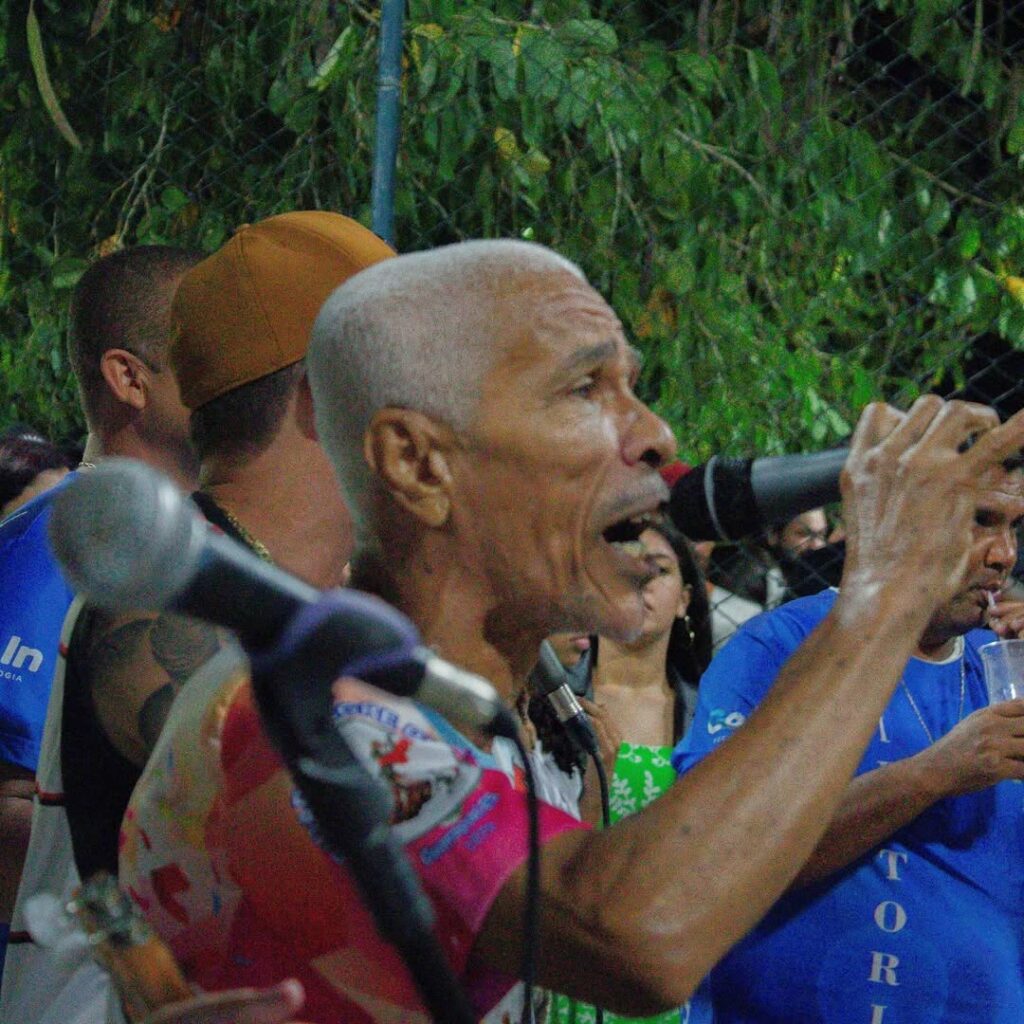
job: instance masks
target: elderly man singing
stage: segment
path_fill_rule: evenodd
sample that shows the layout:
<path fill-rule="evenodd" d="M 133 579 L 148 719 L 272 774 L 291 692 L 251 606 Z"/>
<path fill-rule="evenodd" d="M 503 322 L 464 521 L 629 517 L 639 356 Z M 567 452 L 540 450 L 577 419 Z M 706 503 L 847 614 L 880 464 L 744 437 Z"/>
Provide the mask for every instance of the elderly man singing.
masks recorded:
<path fill-rule="evenodd" d="M 317 321 L 308 357 L 316 424 L 349 500 L 357 529 L 352 584 L 388 599 L 415 621 L 427 643 L 450 661 L 487 677 L 511 704 L 524 686 L 541 640 L 557 631 L 595 632 L 628 640 L 642 626 L 642 586 L 658 571 L 636 539 L 667 495 L 657 470 L 675 453 L 671 431 L 633 394 L 638 362 L 614 313 L 574 266 L 544 248 L 517 242 L 473 242 L 387 261 L 357 275 L 329 298 Z M 554 806 L 543 806 L 539 979 L 544 986 L 637 1015 L 681 1004 L 708 969 L 761 917 L 794 878 L 822 834 L 933 610 L 953 593 L 966 560 L 978 488 L 1004 457 L 1024 443 L 1024 417 L 1000 426 L 990 410 L 928 397 L 903 415 L 881 405 L 869 408 L 858 426 L 843 479 L 849 545 L 843 587 L 832 609 L 782 670 L 778 682 L 744 729 L 639 814 L 596 834 Z M 203 988 L 270 983 L 292 974 L 307 986 L 305 1017 L 314 1022 L 425 1020 L 422 1005 L 397 955 L 378 937 L 344 866 L 326 855 L 280 761 L 261 732 L 246 681 L 227 681 L 202 707 L 186 706 L 186 685 L 125 820 L 120 876 Z M 394 825 L 437 913 L 438 936 L 482 1021 L 517 1019 L 521 1006 L 522 919 L 526 889 L 524 797 L 518 767 L 503 744 L 461 732 L 434 712 L 346 679 L 335 684 L 337 726 L 373 773 L 400 795 Z"/>

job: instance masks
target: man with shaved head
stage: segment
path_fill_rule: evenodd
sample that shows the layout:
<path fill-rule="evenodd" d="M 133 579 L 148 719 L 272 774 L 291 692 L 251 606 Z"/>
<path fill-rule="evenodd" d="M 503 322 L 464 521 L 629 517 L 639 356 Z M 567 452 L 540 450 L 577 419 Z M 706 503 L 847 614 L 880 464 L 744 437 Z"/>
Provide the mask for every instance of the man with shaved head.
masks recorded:
<path fill-rule="evenodd" d="M 576 268 L 546 249 L 518 242 L 475 242 L 397 258 L 360 273 L 332 295 L 317 318 L 308 359 L 318 429 L 356 518 L 352 584 L 383 596 L 412 618 L 428 644 L 448 660 L 487 677 L 510 704 L 522 689 L 542 638 L 567 629 L 628 639 L 642 627 L 642 588 L 658 569 L 637 538 L 668 495 L 658 471 L 675 453 L 671 431 L 634 394 L 638 365 L 617 317 Z M 880 404 L 867 409 L 858 426 L 843 479 L 850 542 L 842 593 L 820 627 L 781 671 L 780 681 L 745 728 L 644 811 L 596 834 L 551 805 L 542 804 L 539 975 L 542 985 L 625 1013 L 644 1014 L 683 1003 L 710 966 L 759 919 L 794 877 L 824 829 L 931 611 L 952 593 L 965 561 L 978 482 L 1024 441 L 1024 417 L 1000 427 L 990 410 L 927 397 L 904 415 Z M 163 772 L 144 779 L 125 824 L 122 877 L 145 906 L 154 893 L 152 877 L 173 864 L 181 874 L 175 911 L 152 916 L 178 950 L 190 950 L 189 973 L 205 988 L 296 974 L 314 994 L 304 1012 L 311 1021 L 424 1019 L 422 1004 L 394 952 L 377 936 L 344 868 L 319 848 L 315 829 L 257 724 L 248 687 L 217 695 L 217 712 L 170 723 Z M 393 825 L 436 910 L 438 936 L 482 1021 L 519 1019 L 526 891 L 524 795 L 504 742 L 464 733 L 430 710 L 345 679 L 335 684 L 336 722 L 351 746 L 396 798 Z M 207 826 L 184 837 L 159 824 L 169 808 Z M 195 738 L 197 720 L 213 729 L 201 753 Z M 184 766 L 198 797 L 183 796 Z"/>

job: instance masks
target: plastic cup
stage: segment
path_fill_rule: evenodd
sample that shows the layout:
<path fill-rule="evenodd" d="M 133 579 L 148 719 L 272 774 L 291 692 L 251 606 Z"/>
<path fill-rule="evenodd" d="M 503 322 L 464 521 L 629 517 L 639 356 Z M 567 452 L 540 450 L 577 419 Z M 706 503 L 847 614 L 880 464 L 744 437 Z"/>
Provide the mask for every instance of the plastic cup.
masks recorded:
<path fill-rule="evenodd" d="M 994 641 L 981 647 L 980 652 L 990 704 L 1016 699 L 1024 698 L 1024 639 Z"/>

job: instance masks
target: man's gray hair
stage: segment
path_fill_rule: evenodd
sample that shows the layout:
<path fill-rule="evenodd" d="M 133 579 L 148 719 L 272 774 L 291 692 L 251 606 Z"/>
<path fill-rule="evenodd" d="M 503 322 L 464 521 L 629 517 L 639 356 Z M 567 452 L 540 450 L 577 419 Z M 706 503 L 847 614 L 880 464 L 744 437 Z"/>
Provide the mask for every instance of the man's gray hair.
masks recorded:
<path fill-rule="evenodd" d="M 389 406 L 415 410 L 461 431 L 473 420 L 483 380 L 498 354 L 498 341 L 509 341 L 508 316 L 529 317 L 529 297 L 517 300 L 529 283 L 556 273 L 569 273 L 585 281 L 578 267 L 541 245 L 511 240 L 465 242 L 382 261 L 355 275 L 332 293 L 321 310 L 314 325 L 307 360 L 320 439 L 334 465 L 359 530 L 372 477 L 363 454 L 363 437 L 374 413 Z"/>

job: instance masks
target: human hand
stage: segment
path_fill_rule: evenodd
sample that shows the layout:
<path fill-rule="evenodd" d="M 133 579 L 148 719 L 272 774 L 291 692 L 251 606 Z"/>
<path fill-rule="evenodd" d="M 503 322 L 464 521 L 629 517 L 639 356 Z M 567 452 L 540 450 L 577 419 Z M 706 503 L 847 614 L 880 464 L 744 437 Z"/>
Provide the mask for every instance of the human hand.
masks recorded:
<path fill-rule="evenodd" d="M 199 995 L 194 999 L 165 1006 L 146 1018 L 142 1024 L 300 1024 L 293 1019 L 306 1000 L 302 984 L 292 978 L 267 989 L 243 989 Z"/>
<path fill-rule="evenodd" d="M 997 600 L 994 606 L 988 610 L 986 621 L 988 628 L 992 629 L 1000 638 L 1009 639 L 1020 639 L 1024 630 L 1024 601 L 1018 600 Z"/>
<path fill-rule="evenodd" d="M 961 795 L 983 789 L 1007 779 L 1024 779 L 1024 699 L 997 703 L 975 711 L 915 758 L 940 797 Z"/>
<path fill-rule="evenodd" d="M 975 508 L 980 495 L 1004 472 L 1000 463 L 1024 445 L 1024 414 L 1019 413 L 1000 426 L 994 410 L 970 403 L 945 401 L 931 395 L 920 398 L 906 415 L 880 403 L 867 407 L 859 422 L 841 478 L 847 534 L 847 556 L 841 591 L 845 603 L 858 600 L 876 601 L 882 591 L 899 595 L 903 618 L 915 629 L 960 586 L 966 565 Z M 961 451 L 969 438 L 974 444 Z"/>
<path fill-rule="evenodd" d="M 580 704 L 589 717 L 597 738 L 602 763 L 609 778 L 613 773 L 619 750 L 623 741 L 623 735 L 617 723 L 604 705 L 581 697 Z"/>

